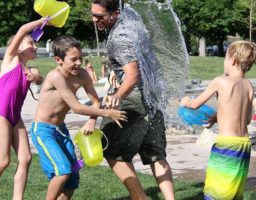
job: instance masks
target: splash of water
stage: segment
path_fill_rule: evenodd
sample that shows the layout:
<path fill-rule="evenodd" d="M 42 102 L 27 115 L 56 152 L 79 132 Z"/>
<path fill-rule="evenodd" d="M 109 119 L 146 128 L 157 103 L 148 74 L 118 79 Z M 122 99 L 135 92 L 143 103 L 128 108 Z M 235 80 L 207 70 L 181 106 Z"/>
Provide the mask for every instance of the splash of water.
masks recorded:
<path fill-rule="evenodd" d="M 184 96 L 185 90 L 185 82 L 188 77 L 188 56 L 183 37 L 181 33 L 179 21 L 171 6 L 170 2 L 164 3 L 158 3 L 155 1 L 144 2 L 142 1 L 130 2 L 130 6 L 126 6 L 122 12 L 123 18 L 127 20 L 130 32 L 134 31 L 134 34 L 128 35 L 136 41 L 135 47 L 139 62 L 141 75 L 143 80 L 142 87 L 147 102 L 155 108 L 161 110 L 164 115 L 166 124 L 173 126 L 179 126 L 179 122 L 177 114 L 177 100 Z"/>

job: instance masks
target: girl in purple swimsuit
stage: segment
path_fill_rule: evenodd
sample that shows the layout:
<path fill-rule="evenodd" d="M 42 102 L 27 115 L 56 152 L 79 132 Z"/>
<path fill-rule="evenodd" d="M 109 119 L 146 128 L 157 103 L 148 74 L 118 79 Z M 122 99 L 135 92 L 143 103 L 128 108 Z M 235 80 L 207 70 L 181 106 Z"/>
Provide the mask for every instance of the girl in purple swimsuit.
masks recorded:
<path fill-rule="evenodd" d="M 21 118 L 21 109 L 31 81 L 37 84 L 42 84 L 42 78 L 39 74 L 38 70 L 34 68 L 29 69 L 25 66 L 27 61 L 35 59 L 37 48 L 32 38 L 28 35 L 34 28 L 43 25 L 44 19 L 38 20 L 22 25 L 16 34 L 8 43 L 8 44 L 1 67 L 0 78 L 0 98 L 0 138 L 1 142 L 0 149 L 0 176 L 10 163 L 11 145 L 17 155 L 19 163 L 14 178 L 14 184 L 13 199 L 23 199 L 23 196 L 27 179 L 28 170 L 31 160 L 31 153 L 27 133 L 22 119 Z"/>

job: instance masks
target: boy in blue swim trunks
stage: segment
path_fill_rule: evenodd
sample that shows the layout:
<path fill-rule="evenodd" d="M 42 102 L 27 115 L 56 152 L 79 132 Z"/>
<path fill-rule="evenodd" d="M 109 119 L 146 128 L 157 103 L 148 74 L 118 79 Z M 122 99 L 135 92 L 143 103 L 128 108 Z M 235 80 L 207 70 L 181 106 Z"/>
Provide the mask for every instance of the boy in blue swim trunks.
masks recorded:
<path fill-rule="evenodd" d="M 78 188 L 79 184 L 79 173 L 72 171 L 72 167 L 77 161 L 74 149 L 74 146 L 64 122 L 65 116 L 71 108 L 75 113 L 90 116 L 89 120 L 81 127 L 85 134 L 89 134 L 93 132 L 96 122 L 97 115 L 111 118 L 120 126 L 119 120 L 126 121 L 126 116 L 125 112 L 112 109 L 107 110 L 101 109 L 99 99 L 93 86 L 92 81 L 87 71 L 81 68 L 82 62 L 82 54 L 80 44 L 73 37 L 67 36 L 63 36 L 56 39 L 53 44 L 54 58 L 58 66 L 48 73 L 40 92 L 40 97 L 34 120 L 30 132 L 32 140 L 39 153 L 41 166 L 44 172 L 50 180 L 47 193 L 46 199 L 57 199 L 58 197 L 62 199 L 69 199 L 73 196 L 74 189 Z M 75 95 L 77 90 L 82 86 L 92 102 L 92 106 L 80 104 Z"/>

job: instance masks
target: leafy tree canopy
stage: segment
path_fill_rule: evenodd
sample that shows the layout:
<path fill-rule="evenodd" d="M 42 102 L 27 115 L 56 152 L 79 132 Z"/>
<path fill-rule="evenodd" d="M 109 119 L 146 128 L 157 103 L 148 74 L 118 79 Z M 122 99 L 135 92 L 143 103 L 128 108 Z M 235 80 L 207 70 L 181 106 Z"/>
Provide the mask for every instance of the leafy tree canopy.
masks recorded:
<path fill-rule="evenodd" d="M 195 0 L 173 0 L 173 6 L 182 23 L 182 28 L 188 47 L 189 45 L 191 36 L 204 37 L 209 41 L 214 41 L 219 43 L 220 51 L 223 48 L 222 43 L 226 39 L 227 35 L 234 35 L 237 33 L 244 36 L 247 34 L 247 38 L 248 36 L 249 28 L 248 24 L 249 14 L 249 7 L 252 1 L 255 7 L 255 0 Z"/>
<path fill-rule="evenodd" d="M 69 16 L 64 27 L 61 28 L 51 27 L 48 26 L 44 28 L 45 32 L 40 42 L 45 41 L 49 39 L 53 39 L 60 35 L 66 34 L 71 35 L 80 40 L 81 40 L 84 45 L 89 46 L 95 46 L 95 31 L 90 12 L 91 2 L 90 0 L 67 0 L 67 2 L 71 7 Z M 35 20 L 41 17 L 34 11 L 33 6 L 34 1 L 30 0 L 6 0 L 4 1 L 0 1 L 0 8 L 1 12 L 0 19 L 0 46 L 5 46 L 8 38 L 16 33 L 20 26 L 30 21 Z M 102 40 L 104 37 L 104 33 L 98 34 Z"/>

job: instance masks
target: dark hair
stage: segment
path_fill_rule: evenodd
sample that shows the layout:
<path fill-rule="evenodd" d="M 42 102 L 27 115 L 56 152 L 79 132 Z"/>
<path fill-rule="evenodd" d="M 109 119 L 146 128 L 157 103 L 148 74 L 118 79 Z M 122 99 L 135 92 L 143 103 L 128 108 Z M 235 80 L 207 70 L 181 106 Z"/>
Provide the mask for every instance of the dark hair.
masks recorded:
<path fill-rule="evenodd" d="M 123 8 L 124 3 L 123 0 L 93 0 L 92 2 L 93 4 L 97 4 L 105 8 L 107 12 L 111 13 L 115 11 L 120 10 L 120 12 Z M 121 4 L 121 10 L 120 7 L 120 2 Z"/>
<path fill-rule="evenodd" d="M 89 60 L 87 59 L 86 60 L 85 58 L 84 63 L 86 66 L 89 62 Z"/>
<path fill-rule="evenodd" d="M 74 37 L 70 36 L 61 36 L 57 38 L 56 38 L 53 43 L 52 47 L 54 55 L 64 60 L 66 53 L 69 49 L 74 47 L 80 50 L 81 50 L 81 46 L 79 41 L 77 41 Z"/>

